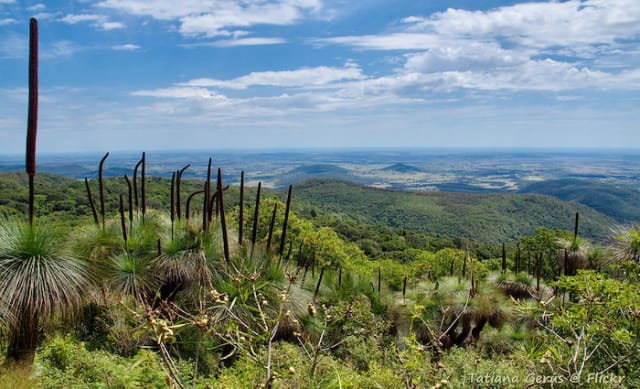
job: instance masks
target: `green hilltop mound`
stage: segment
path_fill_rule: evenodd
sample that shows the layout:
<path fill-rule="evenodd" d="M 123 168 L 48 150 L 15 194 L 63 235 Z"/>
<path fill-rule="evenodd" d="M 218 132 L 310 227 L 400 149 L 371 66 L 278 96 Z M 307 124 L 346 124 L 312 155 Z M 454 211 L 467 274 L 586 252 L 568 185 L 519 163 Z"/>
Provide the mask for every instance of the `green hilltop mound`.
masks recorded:
<path fill-rule="evenodd" d="M 336 165 L 330 164 L 314 164 L 310 165 L 303 165 L 295 168 L 290 171 L 289 174 L 293 174 L 324 175 L 345 174 L 349 174 L 349 170 Z"/>
<path fill-rule="evenodd" d="M 388 172 L 407 173 L 421 173 L 425 172 L 421 169 L 414 166 L 402 163 L 397 163 L 390 165 L 379 170 Z"/>
<path fill-rule="evenodd" d="M 496 244 L 533 234 L 537 227 L 568 230 L 573 228 L 575 212 L 580 212 L 580 235 L 597 240 L 602 240 L 608 235 L 610 226 L 616 224 L 614 220 L 582 204 L 563 201 L 548 195 L 503 193 L 483 194 L 462 193 L 394 191 L 368 187 L 344 181 L 329 179 L 316 179 L 303 182 L 295 186 L 294 191 L 297 201 L 322 211 L 339 214 L 362 223 L 378 225 L 384 225 L 428 233 L 433 235 L 466 238 Z"/>

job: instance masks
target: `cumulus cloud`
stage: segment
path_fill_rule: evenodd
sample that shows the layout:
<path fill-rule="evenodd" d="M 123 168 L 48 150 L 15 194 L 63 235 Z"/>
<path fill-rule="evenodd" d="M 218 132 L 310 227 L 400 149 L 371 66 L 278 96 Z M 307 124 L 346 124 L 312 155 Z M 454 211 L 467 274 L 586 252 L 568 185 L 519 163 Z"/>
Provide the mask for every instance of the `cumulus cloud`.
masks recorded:
<path fill-rule="evenodd" d="M 73 25 L 74 24 L 88 22 L 92 22 L 92 26 L 107 31 L 117 29 L 122 29 L 126 27 L 123 23 L 110 21 L 107 16 L 98 14 L 69 14 L 59 19 L 61 22 Z"/>
<path fill-rule="evenodd" d="M 102 20 L 106 17 L 100 15 L 94 14 L 70 14 L 60 18 L 60 21 L 69 24 L 74 24 L 82 22 L 97 21 Z"/>
<path fill-rule="evenodd" d="M 544 47 L 558 45 L 611 43 L 620 38 L 637 36 L 640 31 L 640 3 L 634 0 L 590 0 L 584 1 L 573 0 L 564 2 L 546 2 L 524 3 L 501 7 L 488 11 L 473 11 L 453 9 L 433 14 L 429 17 L 405 19 L 405 22 L 410 23 L 409 31 L 427 31 L 445 35 L 461 37 L 501 37 L 527 46 Z"/>
<path fill-rule="evenodd" d="M 357 66 L 352 64 L 348 64 L 344 68 L 327 67 L 323 66 L 311 68 L 303 68 L 294 70 L 284 71 L 253 72 L 249 74 L 230 80 L 221 80 L 205 78 L 192 80 L 183 84 L 189 86 L 216 87 L 232 89 L 245 89 L 249 87 L 256 86 L 297 87 L 307 87 L 327 85 L 338 81 L 360 79 L 364 78 L 361 69 Z"/>
<path fill-rule="evenodd" d="M 616 44 L 619 40 L 636 38 L 640 32 L 640 2 L 633 0 L 589 0 L 583 1 L 572 0 L 564 2 L 547 2 L 523 3 L 501 7 L 487 11 L 472 11 L 461 9 L 450 9 L 427 16 L 414 16 L 403 18 L 400 31 L 375 35 L 336 37 L 323 40 L 321 42 L 344 44 L 367 49 L 386 50 L 409 49 L 427 49 L 437 45 L 449 42 L 494 40 L 498 42 L 524 46 L 532 48 L 567 47 L 579 45 Z"/>
<path fill-rule="evenodd" d="M 427 51 L 408 55 L 406 61 L 405 68 L 411 71 L 427 72 L 432 71 L 461 71 L 487 69 L 513 67 L 524 63 L 528 61 L 529 57 L 526 52 L 515 50 L 505 50 L 501 46 L 494 42 L 481 42 L 473 41 L 454 45 L 435 47 Z"/>
<path fill-rule="evenodd" d="M 363 50 L 404 50 L 403 66 L 396 70 L 398 74 L 388 79 L 398 81 L 408 74 L 417 74 L 423 90 L 464 88 L 486 90 L 545 90 L 550 91 L 589 88 L 612 89 L 637 89 L 637 84 L 627 84 L 637 79 L 637 71 L 632 64 L 640 62 L 640 53 L 635 49 L 640 32 L 640 2 L 633 0 L 571 0 L 563 2 L 531 2 L 505 6 L 485 11 L 472 11 L 452 8 L 426 16 L 412 16 L 404 18 L 395 30 L 372 35 L 333 37 L 314 41 L 319 44 L 339 44 Z"/>
<path fill-rule="evenodd" d="M 5 19 L 0 19 L 0 26 L 5 25 L 14 24 L 18 22 L 14 19 L 10 18 L 3 18 Z"/>
<path fill-rule="evenodd" d="M 96 4 L 101 8 L 112 9 L 140 16 L 149 16 L 158 20 L 179 21 L 179 32 L 186 36 L 201 36 L 208 37 L 233 35 L 233 30 L 259 24 L 278 25 L 290 25 L 303 19 L 306 15 L 316 12 L 322 8 L 321 0 L 262 0 L 254 2 L 249 2 L 238 0 L 222 0 L 207 2 L 196 0 L 186 0 L 179 2 L 171 0 L 105 0 Z"/>

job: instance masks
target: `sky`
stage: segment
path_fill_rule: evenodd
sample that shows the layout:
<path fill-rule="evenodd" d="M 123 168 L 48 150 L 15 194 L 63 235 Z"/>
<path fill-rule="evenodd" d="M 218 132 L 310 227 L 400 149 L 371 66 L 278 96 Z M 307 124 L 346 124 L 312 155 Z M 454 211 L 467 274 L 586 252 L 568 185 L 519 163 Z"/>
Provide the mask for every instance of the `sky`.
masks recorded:
<path fill-rule="evenodd" d="M 34 1 L 0 0 L 0 154 L 23 153 L 26 138 L 29 17 L 38 18 L 40 41 L 40 101 L 38 151 L 46 152 L 306 148 L 412 147 L 481 147 L 640 148 L 640 0 L 503 1 L 373 0 L 97 0 Z"/>

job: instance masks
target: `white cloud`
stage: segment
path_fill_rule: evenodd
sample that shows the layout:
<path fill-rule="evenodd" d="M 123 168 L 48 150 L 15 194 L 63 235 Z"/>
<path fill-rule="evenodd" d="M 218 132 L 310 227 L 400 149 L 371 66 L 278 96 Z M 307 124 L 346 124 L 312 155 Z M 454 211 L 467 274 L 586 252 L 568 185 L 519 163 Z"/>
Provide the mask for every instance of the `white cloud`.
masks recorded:
<path fill-rule="evenodd" d="M 450 9 L 427 16 L 413 16 L 402 19 L 401 31 L 376 35 L 338 37 L 321 40 L 323 42 L 350 45 L 367 49 L 386 50 L 409 49 L 429 49 L 435 45 L 452 41 L 479 41 L 494 40 L 533 48 L 564 47 L 575 45 L 617 44 L 619 39 L 635 39 L 640 33 L 640 2 L 633 0 L 572 0 L 564 2 L 547 2 L 523 3 L 502 7 L 487 11 L 471 11 L 460 9 Z"/>
<path fill-rule="evenodd" d="M 124 24 L 120 22 L 109 21 L 107 16 L 103 15 L 95 14 L 69 14 L 59 19 L 59 21 L 72 25 L 77 23 L 92 22 L 91 24 L 93 27 L 101 29 L 106 31 L 127 28 Z"/>
<path fill-rule="evenodd" d="M 405 50 L 428 49 L 441 46 L 443 39 L 434 34 L 420 33 L 392 33 L 390 34 L 354 36 L 347 36 L 318 39 L 311 41 L 320 44 L 338 44 L 352 46 L 359 48 L 373 50 Z"/>
<path fill-rule="evenodd" d="M 142 48 L 141 47 L 141 46 L 133 44 L 124 44 L 120 45 L 116 45 L 111 47 L 113 50 L 122 51 L 136 51 Z"/>
<path fill-rule="evenodd" d="M 564 2 L 546 2 L 524 3 L 501 7 L 490 11 L 472 11 L 453 9 L 431 15 L 429 18 L 414 18 L 409 21 L 414 23 L 408 30 L 413 31 L 427 31 L 445 35 L 460 37 L 501 37 L 527 46 L 544 47 L 560 45 L 606 43 L 612 43 L 617 39 L 626 37 L 631 38 L 640 33 L 640 2 L 633 0 L 590 0 L 584 1 L 572 0 Z"/>
<path fill-rule="evenodd" d="M 68 57 L 72 55 L 82 49 L 72 41 L 64 40 L 62 41 L 57 41 L 42 47 L 41 58 L 49 58 Z"/>
<path fill-rule="evenodd" d="M 18 22 L 14 19 L 10 18 L 6 18 L 4 19 L 0 19 L 0 26 L 5 25 L 14 24 Z"/>
<path fill-rule="evenodd" d="M 201 99 L 214 100 L 223 103 L 228 99 L 224 96 L 216 93 L 205 88 L 187 87 L 172 87 L 170 88 L 147 90 L 142 90 L 133 92 L 132 95 L 136 96 L 140 96 L 162 98 L 191 99 Z"/>
<path fill-rule="evenodd" d="M 70 14 L 61 18 L 60 21 L 69 24 L 74 24 L 82 22 L 99 21 L 106 19 L 104 16 L 95 14 Z"/>
<path fill-rule="evenodd" d="M 8 34 L 8 35 L 0 39 L 0 58 L 11 59 L 18 59 L 27 57 L 28 49 L 28 42 L 26 37 L 12 34 Z"/>
<path fill-rule="evenodd" d="M 246 46 L 270 45 L 281 44 L 286 43 L 286 39 L 277 37 L 272 38 L 264 37 L 253 37 L 249 38 L 234 39 L 224 40 L 219 40 L 212 42 L 200 44 L 190 45 L 185 46 L 204 46 L 223 47 Z"/>
<path fill-rule="evenodd" d="M 37 4 L 36 4 L 27 8 L 27 10 L 32 11 L 40 11 L 44 9 L 46 9 L 46 5 L 42 4 L 43 3 L 39 3 Z"/>
<path fill-rule="evenodd" d="M 188 36 L 204 36 L 208 37 L 221 36 L 228 36 L 233 33 L 229 30 L 239 27 L 249 27 L 257 24 L 280 25 L 287 25 L 298 22 L 307 15 L 317 11 L 322 8 L 321 0 L 263 0 L 251 2 L 240 0 L 219 0 L 215 1 L 187 0 L 177 2 L 173 0 L 105 0 L 97 3 L 97 7 L 113 9 L 140 16 L 149 16 L 159 20 L 179 21 L 179 33 Z"/>
<path fill-rule="evenodd" d="M 556 97 L 556 100 L 564 102 L 571 101 L 583 100 L 584 98 L 584 96 L 576 95 L 561 95 Z"/>
<path fill-rule="evenodd" d="M 15 0 L 0 0 L 0 4 L 11 4 L 15 2 Z"/>
<path fill-rule="evenodd" d="M 104 22 L 100 24 L 100 26 L 103 30 L 107 30 L 122 29 L 127 27 L 123 24 L 124 23 L 119 22 Z"/>
<path fill-rule="evenodd" d="M 245 89 L 252 86 L 300 87 L 310 87 L 327 85 L 338 81 L 349 80 L 355 80 L 364 78 L 361 69 L 357 66 L 352 64 L 348 64 L 344 68 L 327 67 L 323 66 L 311 68 L 303 68 L 295 70 L 281 71 L 253 72 L 247 75 L 230 80 L 221 80 L 204 78 L 192 80 L 183 84 L 188 86 L 215 87 L 234 89 Z"/>
<path fill-rule="evenodd" d="M 32 16 L 35 18 L 41 21 L 55 18 L 59 16 L 59 13 L 45 12 L 41 12 L 34 15 Z"/>
<path fill-rule="evenodd" d="M 524 63 L 529 60 L 529 56 L 525 51 L 511 50 L 505 50 L 494 42 L 473 42 L 461 42 L 457 45 L 453 45 L 437 47 L 427 51 L 408 55 L 405 68 L 411 71 L 427 72 L 440 71 L 460 71 L 484 69 L 505 68 L 513 67 Z"/>
<path fill-rule="evenodd" d="M 403 67 L 396 70 L 397 74 L 387 79 L 397 81 L 414 72 L 418 79 L 412 90 L 451 89 L 460 88 L 485 90 L 538 90 L 551 91 L 589 88 L 638 90 L 637 65 L 640 61 L 637 44 L 640 33 L 640 3 L 636 0 L 572 0 L 563 2 L 535 2 L 515 4 L 486 11 L 474 11 L 451 9 L 426 16 L 411 16 L 403 19 L 396 30 L 375 35 L 343 36 L 314 40 L 320 44 L 338 44 L 366 50 L 405 50 Z"/>

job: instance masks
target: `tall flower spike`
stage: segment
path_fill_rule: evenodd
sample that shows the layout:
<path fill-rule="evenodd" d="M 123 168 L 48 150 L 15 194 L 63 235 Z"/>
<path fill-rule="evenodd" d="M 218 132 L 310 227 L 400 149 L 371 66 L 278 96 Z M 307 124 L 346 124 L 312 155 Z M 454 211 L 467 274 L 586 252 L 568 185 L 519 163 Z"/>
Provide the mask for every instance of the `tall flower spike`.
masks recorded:
<path fill-rule="evenodd" d="M 104 231 L 105 225 L 105 198 L 104 185 L 103 170 L 105 161 L 109 155 L 108 151 L 101 160 L 99 164 L 99 191 L 101 211 L 102 223 L 102 227 Z"/>
<path fill-rule="evenodd" d="M 287 229 L 288 223 L 289 214 L 291 202 L 292 188 L 291 184 L 288 189 L 288 192 L 286 205 L 282 232 L 280 245 L 279 250 L 279 254 L 282 255 L 283 253 L 286 240 Z"/>
<path fill-rule="evenodd" d="M 36 18 L 31 18 L 30 23 L 30 39 L 29 62 L 29 86 L 28 109 L 28 120 L 26 150 L 26 171 L 29 177 L 29 216 L 30 224 L 33 228 L 35 220 L 35 206 L 34 179 L 36 172 L 36 145 L 38 114 L 38 26 Z"/>

